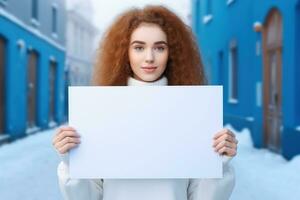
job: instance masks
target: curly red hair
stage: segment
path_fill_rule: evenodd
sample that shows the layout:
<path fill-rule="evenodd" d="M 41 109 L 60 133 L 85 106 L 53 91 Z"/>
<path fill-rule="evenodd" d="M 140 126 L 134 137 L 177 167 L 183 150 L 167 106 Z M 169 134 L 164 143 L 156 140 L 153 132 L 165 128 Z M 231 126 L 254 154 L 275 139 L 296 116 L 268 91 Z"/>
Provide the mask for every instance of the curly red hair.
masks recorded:
<path fill-rule="evenodd" d="M 142 9 L 131 9 L 118 17 L 105 34 L 99 49 L 96 63 L 93 74 L 93 85 L 112 86 L 118 86 L 127 85 L 127 80 L 129 76 L 132 76 L 132 71 L 129 64 L 129 59 L 128 52 L 131 34 L 141 23 L 151 23 L 159 25 L 166 34 L 167 36 L 169 51 L 169 56 L 166 69 L 164 73 L 168 80 L 168 85 L 199 85 L 206 84 L 206 80 L 202 63 L 196 41 L 190 28 L 176 15 L 168 9 L 162 6 L 147 6 Z"/>

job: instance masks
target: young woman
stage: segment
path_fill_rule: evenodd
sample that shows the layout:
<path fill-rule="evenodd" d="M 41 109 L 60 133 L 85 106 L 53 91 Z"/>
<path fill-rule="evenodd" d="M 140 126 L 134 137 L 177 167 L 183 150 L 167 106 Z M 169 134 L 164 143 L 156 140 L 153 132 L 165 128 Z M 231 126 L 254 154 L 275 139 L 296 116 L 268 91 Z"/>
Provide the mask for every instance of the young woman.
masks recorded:
<path fill-rule="evenodd" d="M 143 9 L 133 9 L 126 12 L 118 18 L 108 30 L 100 47 L 100 51 L 94 73 L 94 85 L 108 85 L 112 86 L 117 85 L 140 86 L 161 85 L 201 85 L 206 83 L 200 56 L 196 42 L 189 28 L 172 12 L 165 7 L 157 6 L 148 6 Z M 58 176 L 61 191 L 65 199 L 78 200 L 189 200 L 214 200 L 229 199 L 234 186 L 234 172 L 232 167 L 229 163 L 230 158 L 236 155 L 237 141 L 234 134 L 228 129 L 220 130 L 212 139 L 212 147 L 218 154 L 223 155 L 223 179 L 150 179 L 146 180 L 140 179 L 104 179 L 91 180 L 87 179 L 69 179 L 67 152 L 80 144 L 80 137 L 74 128 L 68 126 L 59 128 L 53 139 L 53 146 L 62 155 L 63 160 L 58 167 Z M 197 151 L 194 158 L 197 159 Z"/>

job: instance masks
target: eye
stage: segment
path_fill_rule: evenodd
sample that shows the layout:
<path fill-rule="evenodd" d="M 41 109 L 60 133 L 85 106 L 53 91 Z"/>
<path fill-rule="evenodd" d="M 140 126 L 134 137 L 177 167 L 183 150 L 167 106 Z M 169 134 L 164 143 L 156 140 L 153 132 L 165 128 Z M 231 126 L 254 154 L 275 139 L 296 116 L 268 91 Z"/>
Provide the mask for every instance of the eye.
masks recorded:
<path fill-rule="evenodd" d="M 142 46 L 134 46 L 134 48 L 133 46 L 134 50 L 139 51 L 143 51 L 144 49 L 144 47 Z"/>
<path fill-rule="evenodd" d="M 153 48 L 155 49 L 153 50 L 156 50 L 160 52 L 163 52 L 166 48 L 163 46 L 158 46 Z"/>

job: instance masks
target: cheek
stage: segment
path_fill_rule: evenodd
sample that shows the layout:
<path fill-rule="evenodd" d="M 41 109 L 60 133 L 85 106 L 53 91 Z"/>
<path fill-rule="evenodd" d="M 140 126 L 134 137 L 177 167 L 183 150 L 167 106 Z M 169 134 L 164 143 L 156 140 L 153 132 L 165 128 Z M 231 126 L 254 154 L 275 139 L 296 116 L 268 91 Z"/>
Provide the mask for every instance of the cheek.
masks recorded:
<path fill-rule="evenodd" d="M 132 52 L 129 52 L 129 60 L 131 67 L 131 68 L 135 68 L 139 66 L 140 64 L 140 60 L 141 60 L 140 56 L 136 53 Z"/>
<path fill-rule="evenodd" d="M 160 65 L 161 65 L 163 69 L 165 69 L 168 61 L 168 53 L 161 55 L 160 60 Z"/>
<path fill-rule="evenodd" d="M 136 64 L 137 60 L 136 62 L 137 59 L 135 54 L 131 52 L 129 52 L 129 61 L 131 68 L 134 68 Z"/>

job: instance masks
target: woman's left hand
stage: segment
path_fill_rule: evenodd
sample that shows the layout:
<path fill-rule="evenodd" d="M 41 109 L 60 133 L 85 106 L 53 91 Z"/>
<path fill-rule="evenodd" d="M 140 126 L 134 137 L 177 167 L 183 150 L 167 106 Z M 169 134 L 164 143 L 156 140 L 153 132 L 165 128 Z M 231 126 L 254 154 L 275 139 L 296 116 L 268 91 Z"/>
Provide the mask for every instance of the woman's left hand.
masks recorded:
<path fill-rule="evenodd" d="M 219 153 L 221 155 L 225 155 L 230 156 L 232 157 L 236 155 L 237 151 L 237 144 L 238 142 L 233 132 L 232 132 L 228 129 L 225 128 L 220 131 L 221 132 L 216 133 L 213 139 L 214 139 L 213 148 L 214 146 L 215 151 Z"/>

